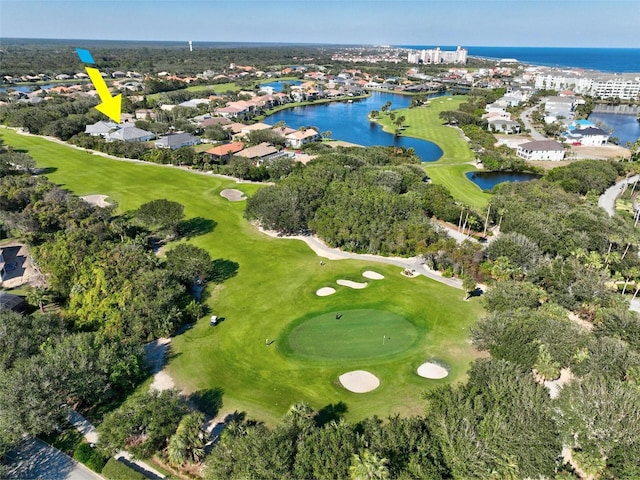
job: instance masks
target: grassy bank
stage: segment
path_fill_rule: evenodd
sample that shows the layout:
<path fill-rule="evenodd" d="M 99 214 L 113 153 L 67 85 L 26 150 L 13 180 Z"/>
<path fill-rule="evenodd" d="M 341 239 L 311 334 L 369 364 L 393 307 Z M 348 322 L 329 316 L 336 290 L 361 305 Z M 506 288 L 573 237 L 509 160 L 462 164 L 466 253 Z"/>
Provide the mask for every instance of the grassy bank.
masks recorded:
<path fill-rule="evenodd" d="M 422 165 L 435 184 L 441 184 L 447 187 L 455 198 L 479 209 L 483 208 L 488 203 L 489 196 L 465 177 L 464 173 L 477 170 L 473 163 L 475 158 L 460 130 L 444 125 L 439 116 L 440 112 L 457 109 L 459 105 L 467 100 L 467 96 L 446 96 L 432 99 L 428 106 L 395 110 L 392 111 L 397 117 L 404 116 L 406 128 L 402 131 L 402 135 L 428 140 L 437 144 L 444 151 L 442 156 L 437 162 L 427 162 Z M 387 114 L 377 120 L 387 132 L 394 133 L 396 127 Z"/>
<path fill-rule="evenodd" d="M 186 218 L 200 217 L 215 222 L 213 230 L 189 241 L 209 251 L 214 259 L 223 259 L 231 272 L 231 277 L 219 286 L 210 285 L 207 304 L 212 313 L 225 318 L 217 327 L 210 327 L 207 317 L 173 340 L 169 369 L 178 387 L 191 391 L 219 388 L 223 391 L 223 413 L 243 409 L 252 417 L 272 423 L 293 403 L 304 400 L 318 409 L 344 401 L 348 418 L 355 419 L 374 414 L 414 414 L 423 412 L 422 392 L 439 384 L 463 380 L 469 363 L 478 354 L 468 343 L 468 329 L 483 310 L 477 300 L 464 301 L 462 292 L 423 277 L 407 278 L 401 275 L 399 267 L 354 260 L 327 261 L 321 266 L 318 258 L 303 242 L 269 237 L 259 232 L 243 218 L 244 202 L 231 203 L 219 195 L 223 188 L 238 188 L 250 196 L 260 187 L 164 166 L 107 159 L 36 137 L 23 136 L 5 129 L 1 134 L 5 143 L 34 157 L 40 167 L 48 167 L 50 179 L 76 194 L 104 194 L 117 203 L 121 212 L 133 209 L 153 199 L 166 198 L 184 204 Z M 309 361 L 284 349 L 291 327 L 302 319 L 338 311 L 344 314 L 353 309 L 369 309 L 398 315 L 412 324 L 419 333 L 417 342 L 390 355 L 323 361 Z M 367 395 L 347 392 L 338 382 L 338 375 L 356 369 L 369 370 L 380 378 L 381 386 Z M 415 375 L 416 368 L 423 362 L 432 358 L 449 367 L 450 375 L 446 380 L 427 380 Z M 336 280 L 368 281 L 361 274 L 366 270 L 373 270 L 386 276 L 383 280 L 370 281 L 366 288 L 359 290 L 338 286 Z M 333 286 L 338 291 L 329 297 L 318 297 L 315 292 L 324 286 Z M 276 342 L 266 346 L 266 338 Z"/>

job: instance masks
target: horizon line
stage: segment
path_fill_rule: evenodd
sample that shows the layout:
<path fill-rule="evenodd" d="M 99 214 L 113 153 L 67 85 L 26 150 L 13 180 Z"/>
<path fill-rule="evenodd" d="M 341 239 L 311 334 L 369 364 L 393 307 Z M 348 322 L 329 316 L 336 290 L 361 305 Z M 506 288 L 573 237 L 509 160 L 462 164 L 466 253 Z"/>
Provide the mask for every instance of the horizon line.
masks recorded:
<path fill-rule="evenodd" d="M 4 40 L 18 40 L 45 41 L 49 40 L 60 41 L 80 42 L 84 41 L 89 42 L 136 42 L 159 43 L 183 43 L 187 44 L 191 41 L 195 47 L 197 43 L 204 44 L 230 44 L 265 45 L 302 46 L 332 46 L 336 47 L 345 46 L 359 46 L 376 47 L 387 46 L 393 48 L 430 47 L 455 47 L 460 46 L 465 49 L 476 48 L 564 48 L 588 50 L 595 49 L 605 49 L 638 50 L 640 47 L 627 47 L 607 46 L 587 47 L 581 46 L 559 45 L 550 46 L 540 45 L 467 45 L 459 43 L 457 44 L 437 44 L 433 43 L 429 44 L 394 44 L 381 42 L 377 43 L 342 43 L 320 42 L 292 42 L 257 40 L 256 41 L 238 40 L 202 40 L 174 39 L 170 40 L 130 39 L 82 38 L 40 37 L 6 37 L 0 36 L 0 43 Z"/>

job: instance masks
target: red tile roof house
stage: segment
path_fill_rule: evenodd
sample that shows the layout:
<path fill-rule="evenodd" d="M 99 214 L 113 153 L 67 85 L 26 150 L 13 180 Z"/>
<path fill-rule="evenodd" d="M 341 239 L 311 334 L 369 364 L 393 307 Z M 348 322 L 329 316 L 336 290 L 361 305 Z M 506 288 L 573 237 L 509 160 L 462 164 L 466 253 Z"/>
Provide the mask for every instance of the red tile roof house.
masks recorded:
<path fill-rule="evenodd" d="M 206 151 L 211 156 L 213 161 L 226 161 L 234 154 L 241 152 L 245 145 L 241 142 L 235 142 L 217 146 Z"/>

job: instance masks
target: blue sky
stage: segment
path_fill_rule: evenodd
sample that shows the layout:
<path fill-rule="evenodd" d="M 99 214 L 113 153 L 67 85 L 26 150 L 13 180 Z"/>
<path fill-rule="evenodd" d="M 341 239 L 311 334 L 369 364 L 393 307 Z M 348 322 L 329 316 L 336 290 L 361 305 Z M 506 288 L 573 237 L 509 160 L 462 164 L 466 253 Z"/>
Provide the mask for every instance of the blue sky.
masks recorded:
<path fill-rule="evenodd" d="M 11 37 L 134 40 L 183 40 L 204 41 L 419 45 L 620 47 L 640 48 L 640 0 L 436 0 L 280 0 L 276 1 L 212 0 L 0 0 L 0 37 Z"/>

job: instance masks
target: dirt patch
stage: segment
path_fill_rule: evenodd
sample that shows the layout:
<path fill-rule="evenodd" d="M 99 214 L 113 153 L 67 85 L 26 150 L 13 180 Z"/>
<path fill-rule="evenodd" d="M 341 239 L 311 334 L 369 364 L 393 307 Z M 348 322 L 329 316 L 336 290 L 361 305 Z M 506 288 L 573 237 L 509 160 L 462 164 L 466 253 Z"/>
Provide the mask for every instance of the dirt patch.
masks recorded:
<path fill-rule="evenodd" d="M 104 208 L 113 205 L 105 200 L 109 197 L 105 195 L 93 194 L 95 195 L 88 195 L 80 197 L 83 200 L 89 204 L 96 207 Z"/>
<path fill-rule="evenodd" d="M 361 289 L 365 288 L 368 284 L 367 282 L 363 283 L 340 279 L 335 282 L 339 285 L 344 286 L 355 289 Z"/>
<path fill-rule="evenodd" d="M 316 295 L 322 297 L 331 295 L 336 293 L 335 289 L 331 287 L 324 287 L 322 288 L 321 288 L 316 291 Z"/>
<path fill-rule="evenodd" d="M 431 379 L 440 379 L 444 378 L 448 376 L 448 371 L 443 367 L 435 363 L 431 362 L 426 362 L 418 367 L 417 371 L 418 375 L 424 378 Z"/>
<path fill-rule="evenodd" d="M 376 376 L 369 372 L 360 370 L 345 373 L 339 377 L 340 383 L 348 390 L 355 393 L 366 393 L 374 390 L 379 386 L 380 382 Z"/>
<path fill-rule="evenodd" d="M 576 155 L 576 159 L 606 159 L 623 158 L 625 159 L 630 157 L 630 151 L 623 147 L 615 145 L 606 145 L 602 146 L 571 146 L 571 152 Z"/>
<path fill-rule="evenodd" d="M 245 195 L 242 191 L 235 189 L 225 189 L 220 192 L 220 195 L 230 201 L 234 202 L 246 200 L 246 196 Z"/>
<path fill-rule="evenodd" d="M 384 275 L 378 273 L 374 271 L 366 271 L 362 273 L 363 277 L 368 278 L 366 279 L 379 280 L 384 279 Z"/>

